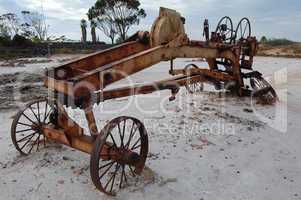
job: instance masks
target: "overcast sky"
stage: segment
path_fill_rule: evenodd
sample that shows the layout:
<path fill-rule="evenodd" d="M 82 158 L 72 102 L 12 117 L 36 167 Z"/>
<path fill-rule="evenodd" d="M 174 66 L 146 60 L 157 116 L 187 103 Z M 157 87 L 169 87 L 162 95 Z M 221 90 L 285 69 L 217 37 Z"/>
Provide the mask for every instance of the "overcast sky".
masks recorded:
<path fill-rule="evenodd" d="M 235 27 L 241 17 L 246 17 L 250 18 L 254 35 L 258 37 L 265 35 L 269 37 L 282 38 L 288 38 L 292 40 L 301 41 L 301 0 L 220 0 L 141 0 L 142 8 L 144 8 L 148 16 L 141 21 L 140 25 L 132 28 L 130 33 L 140 30 L 149 30 L 152 23 L 158 14 L 159 7 L 163 6 L 176 9 L 186 18 L 186 31 L 192 39 L 200 39 L 202 32 L 202 25 L 205 18 L 208 18 L 212 29 L 215 27 L 219 19 L 227 14 L 233 19 Z M 80 40 L 81 36 L 79 23 L 82 18 L 86 18 L 87 11 L 95 2 L 95 0 L 43 0 L 44 11 L 47 16 L 47 22 L 50 26 L 49 35 L 59 36 L 64 35 L 68 38 L 76 40 Z M 37 11 L 41 11 L 41 0 L 0 0 L 0 14 L 11 12 L 19 13 L 23 10 Z M 109 41 L 102 34 L 98 31 L 99 39 L 105 41 Z"/>

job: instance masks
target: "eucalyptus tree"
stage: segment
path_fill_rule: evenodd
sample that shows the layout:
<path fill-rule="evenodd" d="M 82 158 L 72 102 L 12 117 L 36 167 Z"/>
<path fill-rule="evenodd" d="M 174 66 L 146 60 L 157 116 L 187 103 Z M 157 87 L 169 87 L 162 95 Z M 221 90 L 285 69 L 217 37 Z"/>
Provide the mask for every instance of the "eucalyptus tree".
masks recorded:
<path fill-rule="evenodd" d="M 97 0 L 95 4 L 89 9 L 88 14 L 89 20 L 94 20 L 98 28 L 107 36 L 113 41 L 117 34 L 122 40 L 126 39 L 128 32 L 133 25 L 139 25 L 140 19 L 146 17 L 146 13 L 145 13 L 144 9 L 140 8 L 141 4 L 140 4 L 139 0 Z"/>

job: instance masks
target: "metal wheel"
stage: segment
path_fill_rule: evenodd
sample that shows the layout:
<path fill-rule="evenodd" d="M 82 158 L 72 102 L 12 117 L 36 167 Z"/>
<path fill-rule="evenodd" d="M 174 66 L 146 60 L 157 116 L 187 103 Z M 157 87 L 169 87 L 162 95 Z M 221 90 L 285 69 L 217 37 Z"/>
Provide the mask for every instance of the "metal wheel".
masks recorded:
<path fill-rule="evenodd" d="M 233 27 L 233 23 L 230 17 L 226 16 L 219 21 L 219 22 L 216 29 L 215 33 L 219 34 L 221 37 L 223 42 L 228 43 L 230 43 L 229 44 L 233 42 L 233 31 L 234 31 Z"/>
<path fill-rule="evenodd" d="M 250 22 L 248 18 L 243 18 L 239 23 L 236 29 L 235 34 L 235 41 L 238 42 L 246 40 L 247 38 L 251 36 L 251 26 Z"/>
<path fill-rule="evenodd" d="M 202 92 L 204 88 L 204 84 L 201 82 L 194 82 L 196 83 L 187 82 L 185 86 L 187 90 L 190 94 L 194 94 L 197 93 Z M 185 67 L 185 71 L 187 76 L 189 76 L 192 74 L 189 74 L 188 69 L 190 68 L 194 68 L 198 69 L 198 67 L 197 66 L 193 64 L 190 64 Z"/>
<path fill-rule="evenodd" d="M 117 191 L 127 185 L 131 177 L 135 177 L 138 173 L 140 175 L 145 165 L 148 152 L 148 138 L 146 130 L 143 124 L 137 119 L 130 117 L 118 117 L 107 124 L 95 141 L 90 162 L 90 171 L 92 180 L 97 189 L 105 193 L 105 194 L 115 196 Z"/>
<path fill-rule="evenodd" d="M 257 77 L 255 78 L 251 78 L 250 80 L 250 84 L 254 91 L 253 94 L 253 96 L 257 96 L 260 100 L 261 103 L 266 104 L 271 104 L 275 103 L 278 99 L 278 97 L 275 91 L 269 83 L 264 79 L 262 77 L 258 78 Z"/>
<path fill-rule="evenodd" d="M 23 109 L 18 112 L 13 121 L 11 129 L 11 138 L 14 145 L 17 150 L 23 155 L 28 155 L 36 150 L 37 152 L 42 148 L 47 146 L 47 140 L 43 133 L 41 129 L 42 125 L 49 124 L 51 123 L 51 115 L 54 111 L 52 106 L 50 106 L 47 99 L 42 99 L 40 100 L 36 100 L 29 103 Z"/>

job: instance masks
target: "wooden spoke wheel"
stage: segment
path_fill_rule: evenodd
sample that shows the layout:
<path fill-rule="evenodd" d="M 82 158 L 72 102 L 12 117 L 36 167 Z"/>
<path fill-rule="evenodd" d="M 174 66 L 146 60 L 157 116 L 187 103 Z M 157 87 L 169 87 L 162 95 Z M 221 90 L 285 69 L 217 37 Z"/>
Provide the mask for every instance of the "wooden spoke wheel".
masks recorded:
<path fill-rule="evenodd" d="M 247 38 L 251 36 L 251 26 L 250 22 L 248 18 L 243 18 L 239 23 L 236 29 L 235 34 L 235 38 L 236 42 L 242 42 L 246 40 Z"/>
<path fill-rule="evenodd" d="M 146 130 L 143 124 L 137 119 L 130 117 L 118 117 L 107 124 L 95 141 L 90 162 L 90 171 L 92 180 L 96 187 L 98 189 L 106 194 L 114 196 L 116 195 L 116 191 L 128 185 L 130 178 L 140 174 L 144 168 L 148 152 L 148 138 Z"/>
<path fill-rule="evenodd" d="M 203 91 L 204 87 L 204 84 L 201 82 L 187 82 L 185 85 L 186 88 L 189 93 L 192 94 L 198 93 Z M 198 69 L 198 67 L 197 66 L 193 64 L 190 64 L 185 67 L 185 72 L 187 76 L 191 76 L 193 74 L 190 74 L 188 70 L 191 68 L 195 68 Z"/>
<path fill-rule="evenodd" d="M 255 77 L 257 78 L 251 78 L 250 80 L 250 84 L 254 91 L 253 92 L 253 96 L 255 96 L 259 98 L 261 103 L 266 104 L 271 104 L 275 103 L 278 99 L 278 97 L 275 91 L 272 87 L 264 78 L 260 77 Z"/>
<path fill-rule="evenodd" d="M 42 148 L 46 147 L 47 140 L 42 131 L 41 127 L 46 124 L 50 124 L 52 115 L 54 108 L 50 106 L 47 99 L 42 99 L 40 100 L 36 100 L 29 103 L 21 110 L 18 112 L 13 121 L 11 129 L 11 138 L 14 145 L 17 150 L 23 155 L 28 155 L 36 151 L 37 152 Z"/>
<path fill-rule="evenodd" d="M 215 33 L 219 34 L 221 38 L 224 43 L 232 43 L 233 41 L 233 34 L 234 30 L 233 27 L 233 23 L 230 17 L 226 16 L 219 21 L 219 22 L 216 28 Z"/>

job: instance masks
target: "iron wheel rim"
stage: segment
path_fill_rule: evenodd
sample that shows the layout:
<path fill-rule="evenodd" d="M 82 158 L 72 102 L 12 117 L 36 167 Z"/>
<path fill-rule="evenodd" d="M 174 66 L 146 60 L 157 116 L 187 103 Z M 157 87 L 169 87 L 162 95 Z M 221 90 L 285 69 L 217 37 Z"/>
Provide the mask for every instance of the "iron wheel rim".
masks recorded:
<path fill-rule="evenodd" d="M 11 138 L 13 143 L 15 147 L 21 155 L 26 156 L 34 152 L 38 152 L 43 148 L 47 147 L 47 139 L 41 130 L 41 126 L 47 124 L 51 124 L 50 116 L 53 111 L 53 107 L 49 104 L 47 99 L 39 99 L 33 101 L 26 104 L 25 107 L 18 112 L 13 121 L 11 128 Z M 43 103 L 46 104 L 44 108 L 42 107 Z M 20 128 L 24 128 L 21 131 Z M 44 111 L 44 113 L 41 112 Z"/>
<path fill-rule="evenodd" d="M 134 148 L 135 152 L 139 151 L 140 161 L 138 165 L 143 168 L 145 164 L 148 152 L 148 138 L 146 130 L 143 124 L 139 120 L 135 118 L 122 116 L 114 119 L 105 126 L 96 140 L 93 149 L 90 162 L 90 172 L 92 180 L 97 189 L 106 194 L 112 196 L 116 196 L 116 190 L 122 189 L 124 185 L 123 183 L 127 183 L 128 181 L 127 175 L 136 176 L 136 169 L 132 166 L 120 163 L 118 161 L 108 160 L 106 161 L 102 160 L 101 156 L 108 156 L 106 155 L 101 155 L 102 149 L 110 136 L 113 141 L 117 139 L 114 137 L 112 132 L 114 128 L 120 129 L 124 130 L 123 125 L 121 128 L 120 125 L 124 122 L 130 120 L 135 126 L 135 132 L 131 129 L 130 135 L 139 133 L 140 136 L 137 141 L 139 140 L 140 144 L 136 142 L 131 146 L 131 142 L 123 143 L 126 147 L 132 146 L 131 149 Z M 118 144 L 117 140 L 115 145 L 118 147 L 122 144 Z M 108 176 L 106 180 L 101 180 L 106 177 L 104 176 Z M 122 135 L 117 135 L 120 137 Z M 120 179 L 117 178 L 120 177 Z"/>

